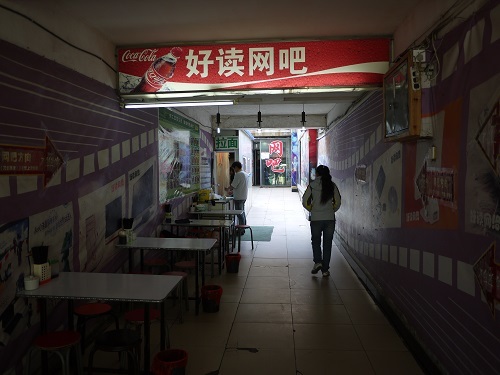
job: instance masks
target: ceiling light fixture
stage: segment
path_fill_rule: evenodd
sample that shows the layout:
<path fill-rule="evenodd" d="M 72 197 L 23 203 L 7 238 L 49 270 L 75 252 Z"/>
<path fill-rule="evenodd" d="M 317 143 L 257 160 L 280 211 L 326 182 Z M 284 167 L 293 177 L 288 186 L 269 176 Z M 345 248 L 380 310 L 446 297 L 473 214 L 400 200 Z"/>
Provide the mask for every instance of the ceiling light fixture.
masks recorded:
<path fill-rule="evenodd" d="M 126 108 L 143 108 L 166 107 L 189 107 L 196 106 L 233 105 L 235 101 L 231 100 L 197 100 L 189 100 L 187 101 L 168 101 L 146 102 L 135 102 L 125 103 L 124 106 Z"/>
<path fill-rule="evenodd" d="M 305 116 L 306 118 L 305 109 L 305 104 L 303 104 L 303 108 L 301 121 L 302 125 L 302 130 L 305 131 L 305 125 L 306 121 Z"/>
<path fill-rule="evenodd" d="M 218 111 L 216 117 L 217 130 L 217 134 L 220 134 L 220 117 L 219 108 L 218 106 Z"/>
<path fill-rule="evenodd" d="M 261 133 L 262 130 L 261 127 L 262 120 L 261 117 L 260 104 L 259 106 L 259 110 L 257 116 L 258 129 L 258 133 Z"/>

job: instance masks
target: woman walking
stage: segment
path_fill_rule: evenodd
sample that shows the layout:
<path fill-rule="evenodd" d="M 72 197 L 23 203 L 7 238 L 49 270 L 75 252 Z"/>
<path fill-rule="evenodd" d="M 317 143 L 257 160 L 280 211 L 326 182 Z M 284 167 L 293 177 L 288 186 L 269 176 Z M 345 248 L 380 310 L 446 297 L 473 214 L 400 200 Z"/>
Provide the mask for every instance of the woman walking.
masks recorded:
<path fill-rule="evenodd" d="M 331 276 L 329 271 L 331 255 L 333 237 L 335 229 L 335 213 L 339 208 L 341 204 L 341 196 L 339 191 L 332 179 L 329 168 L 323 165 L 319 165 L 316 169 L 316 179 L 309 184 L 302 198 L 302 203 L 305 208 L 309 210 L 311 214 L 310 218 L 311 238 L 314 265 L 311 274 L 317 274 L 321 269 L 323 277 Z M 323 245 L 323 252 L 320 246 Z"/>

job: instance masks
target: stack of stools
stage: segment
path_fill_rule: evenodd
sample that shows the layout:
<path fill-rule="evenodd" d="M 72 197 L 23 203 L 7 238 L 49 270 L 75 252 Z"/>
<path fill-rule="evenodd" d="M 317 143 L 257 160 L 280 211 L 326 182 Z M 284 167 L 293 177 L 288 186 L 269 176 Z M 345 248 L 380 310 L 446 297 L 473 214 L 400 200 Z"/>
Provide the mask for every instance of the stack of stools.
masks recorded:
<path fill-rule="evenodd" d="M 240 252 L 241 248 L 241 231 L 248 230 L 246 229 L 250 230 L 251 238 L 252 250 L 254 249 L 253 236 L 253 234 L 251 226 L 247 225 L 236 225 L 235 228 L 236 231 L 238 236 L 238 252 Z"/>
<path fill-rule="evenodd" d="M 105 316 L 111 316 L 114 320 L 116 329 L 119 329 L 119 320 L 117 316 L 113 313 L 111 305 L 106 303 L 98 302 L 91 302 L 74 307 L 74 313 L 77 317 L 77 329 L 81 335 L 81 345 L 82 353 L 85 349 L 86 324 L 88 320 L 97 318 Z"/>
<path fill-rule="evenodd" d="M 76 371 L 78 375 L 83 375 L 83 369 L 80 345 L 81 337 L 80 333 L 73 331 L 56 331 L 43 334 L 39 336 L 35 339 L 33 349 L 37 348 L 42 351 L 53 352 L 57 354 L 61 360 L 62 366 L 62 375 L 70 375 L 70 357 L 71 349 L 75 349 Z M 31 356 L 34 350 L 30 350 L 28 358 L 27 371 L 28 375 L 30 374 L 31 360 Z"/>
<path fill-rule="evenodd" d="M 88 375 L 92 375 L 94 370 L 98 370 L 104 372 L 114 372 L 117 370 L 98 368 L 100 369 L 94 369 L 93 364 L 94 355 L 97 351 L 114 352 L 119 354 L 126 353 L 128 358 L 128 372 L 131 374 L 140 374 L 140 368 L 138 357 L 141 349 L 141 334 L 135 330 L 127 329 L 118 329 L 116 330 L 107 331 L 97 337 L 89 355 Z"/>

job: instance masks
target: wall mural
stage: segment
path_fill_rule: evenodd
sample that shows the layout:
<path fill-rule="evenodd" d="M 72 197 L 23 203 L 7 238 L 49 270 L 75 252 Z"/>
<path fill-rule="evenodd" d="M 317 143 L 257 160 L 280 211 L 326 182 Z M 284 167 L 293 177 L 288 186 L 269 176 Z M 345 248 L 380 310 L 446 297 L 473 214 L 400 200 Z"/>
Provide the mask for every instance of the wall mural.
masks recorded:
<path fill-rule="evenodd" d="M 159 144 L 159 198 L 161 202 L 200 190 L 200 132 L 199 125 L 188 119 L 172 111 L 162 107 L 159 111 L 159 134 L 158 138 Z"/>
<path fill-rule="evenodd" d="M 422 122 L 427 130 L 432 129 L 433 137 L 394 143 L 383 142 L 383 98 L 381 92 L 375 92 L 340 122 L 334 125 L 320 142 L 320 151 L 326 146 L 327 156 L 321 155 L 321 162 L 330 162 L 333 177 L 338 183 L 344 202 L 337 215 L 337 232 L 350 255 L 367 271 L 382 295 L 436 362 L 441 373 L 497 374 L 500 363 L 500 264 L 497 249 L 500 238 L 500 178 L 499 174 L 500 136 L 500 75 L 498 61 L 500 42 L 500 0 L 487 2 L 483 8 L 445 35 L 440 35 L 437 50 L 427 50 L 429 60 L 440 67 L 439 71 L 422 84 Z M 365 183 L 358 183 L 356 172 L 360 165 L 366 166 Z M 371 207 L 372 215 L 367 215 L 366 207 Z"/>

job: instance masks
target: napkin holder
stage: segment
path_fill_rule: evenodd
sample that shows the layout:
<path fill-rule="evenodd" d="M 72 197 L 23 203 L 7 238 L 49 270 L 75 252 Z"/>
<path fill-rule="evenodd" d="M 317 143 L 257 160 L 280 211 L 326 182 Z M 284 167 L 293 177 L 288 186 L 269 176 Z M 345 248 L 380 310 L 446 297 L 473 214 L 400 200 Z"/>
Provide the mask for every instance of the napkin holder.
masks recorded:
<path fill-rule="evenodd" d="M 34 264 L 33 267 L 33 275 L 39 278 L 39 284 L 41 285 L 51 280 L 51 268 L 49 263 L 47 262 L 48 263 L 38 264 Z"/>

